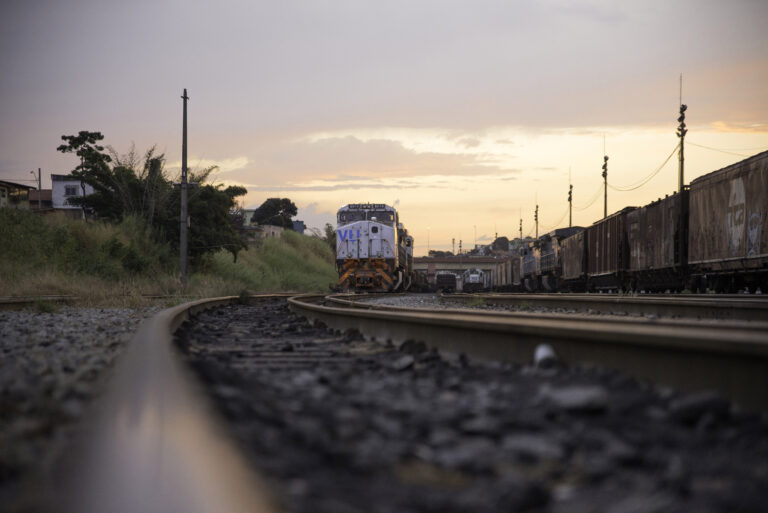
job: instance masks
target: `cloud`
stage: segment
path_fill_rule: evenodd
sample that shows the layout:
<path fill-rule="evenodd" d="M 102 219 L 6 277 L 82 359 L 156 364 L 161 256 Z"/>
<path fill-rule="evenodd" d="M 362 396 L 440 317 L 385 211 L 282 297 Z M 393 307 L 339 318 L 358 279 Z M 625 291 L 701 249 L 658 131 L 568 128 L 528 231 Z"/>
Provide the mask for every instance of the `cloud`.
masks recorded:
<path fill-rule="evenodd" d="M 452 152 L 453 144 L 443 152 L 430 149 L 420 150 L 405 146 L 404 141 L 378 138 L 365 140 L 352 135 L 313 137 L 286 141 L 252 155 L 249 167 L 236 170 L 230 177 L 257 184 L 260 190 L 295 190 L 296 186 L 303 190 L 335 190 L 357 186 L 384 188 L 411 186 L 404 182 L 392 183 L 383 180 L 444 176 L 471 176 L 477 174 L 488 175 L 508 173 L 501 161 L 490 155 Z M 306 188 L 310 180 L 319 182 L 311 185 L 314 189 Z"/>
<path fill-rule="evenodd" d="M 709 127 L 715 132 L 738 133 L 768 133 L 768 123 L 746 122 L 734 122 L 717 121 L 710 123 Z"/>
<path fill-rule="evenodd" d="M 456 144 L 465 148 L 473 148 L 479 146 L 481 142 L 480 140 L 476 138 L 467 137 L 457 141 L 457 143 Z"/>
<path fill-rule="evenodd" d="M 250 162 L 247 157 L 241 156 L 243 157 L 236 157 L 219 160 L 194 157 L 188 158 L 188 167 L 192 169 L 203 169 L 215 166 L 217 168 L 217 173 L 227 173 L 246 168 Z M 180 169 L 182 164 L 180 160 L 175 162 L 168 163 L 167 167 L 170 169 Z"/>

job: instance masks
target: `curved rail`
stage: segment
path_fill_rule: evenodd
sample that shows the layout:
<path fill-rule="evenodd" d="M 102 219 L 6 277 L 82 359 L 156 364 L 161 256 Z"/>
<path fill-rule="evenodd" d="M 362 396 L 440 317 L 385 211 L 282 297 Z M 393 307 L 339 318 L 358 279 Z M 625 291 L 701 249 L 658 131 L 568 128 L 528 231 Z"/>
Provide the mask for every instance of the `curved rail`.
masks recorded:
<path fill-rule="evenodd" d="M 609 311 L 618 309 L 631 314 L 655 314 L 662 311 L 667 315 L 684 317 L 757 321 L 768 321 L 768 296 L 675 295 L 677 296 L 661 295 L 623 296 L 618 295 L 598 294 L 455 294 L 450 297 L 457 301 L 482 299 L 486 304 L 496 304 L 505 305 L 513 303 L 524 304 L 531 307 L 561 308 L 583 312 L 588 310 Z"/>
<path fill-rule="evenodd" d="M 715 329 L 711 326 L 700 327 L 661 322 L 629 322 L 624 318 L 590 318 L 584 319 L 480 314 L 465 310 L 448 312 L 412 310 L 408 311 L 350 308 L 345 305 L 328 306 L 320 302 L 330 302 L 323 296 L 290 297 L 289 302 L 294 310 L 310 318 L 319 320 L 336 329 L 356 329 L 367 336 L 382 341 L 402 342 L 408 339 L 422 341 L 431 346 L 454 353 L 462 352 L 482 358 L 523 363 L 531 362 L 537 344 L 546 343 L 551 345 L 564 361 L 596 364 L 625 371 L 633 375 L 689 391 L 715 389 L 731 399 L 748 407 L 768 410 L 768 334 L 765 330 Z"/>
<path fill-rule="evenodd" d="M 436 309 L 405 307 L 367 302 L 366 299 L 372 297 L 364 294 L 353 296 L 342 294 L 326 296 L 326 301 L 346 307 L 390 311 L 412 312 L 422 310 L 432 312 L 436 315 L 450 315 L 466 313 L 470 311 L 474 316 L 503 317 L 527 319 L 539 319 L 550 321 L 594 322 L 597 318 L 593 315 L 588 316 L 560 313 L 505 310 L 489 310 L 461 308 L 444 308 Z M 695 328 L 705 328 L 720 331 L 723 338 L 727 338 L 729 331 L 751 331 L 761 333 L 768 333 L 768 321 L 757 321 L 747 322 L 728 319 L 727 320 L 706 318 L 701 320 L 689 317 L 675 318 L 645 318 L 614 316 L 609 321 L 625 325 L 634 325 L 643 326 L 647 325 Z"/>
<path fill-rule="evenodd" d="M 162 311 L 141 325 L 126 352 L 121 357 L 84 439 L 77 446 L 68 470 L 64 494 L 65 510 L 72 512 L 122 512 L 155 511 L 186 513 L 207 512 L 272 512 L 277 510 L 268 499 L 263 486 L 223 431 L 200 386 L 182 361 L 172 342 L 174 332 L 191 314 L 205 309 L 238 301 L 238 296 L 194 301 Z"/>

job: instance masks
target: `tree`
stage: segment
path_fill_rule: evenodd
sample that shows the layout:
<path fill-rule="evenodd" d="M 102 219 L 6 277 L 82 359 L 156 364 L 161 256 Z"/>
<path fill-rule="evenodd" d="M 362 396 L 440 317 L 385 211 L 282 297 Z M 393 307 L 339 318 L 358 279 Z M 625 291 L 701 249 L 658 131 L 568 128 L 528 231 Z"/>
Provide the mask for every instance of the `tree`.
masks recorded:
<path fill-rule="evenodd" d="M 104 148 L 96 143 L 104 138 L 99 132 L 82 131 L 76 136 L 61 136 L 69 144 L 59 146 L 58 151 L 65 153 L 75 153 L 81 157 L 81 164 L 71 173 L 94 188 L 94 193 L 84 197 L 69 199 L 73 203 L 89 208 L 100 218 L 112 221 L 120 221 L 127 217 L 138 217 L 154 229 L 157 237 L 177 250 L 179 242 L 180 216 L 180 191 L 166 175 L 164 168 L 165 160 L 163 155 L 155 155 L 155 147 L 140 157 L 133 148 L 125 155 L 119 155 L 110 147 L 109 154 L 103 153 Z M 191 221 L 189 252 L 193 263 L 200 260 L 205 254 L 224 249 L 232 253 L 235 260 L 240 249 L 247 249 L 247 245 L 233 225 L 230 214 L 236 206 L 236 197 L 246 194 L 248 190 L 239 186 L 222 187 L 204 183 L 217 167 L 213 166 L 190 174 L 190 181 L 200 183 L 199 187 L 189 192 L 188 205 Z"/>
<path fill-rule="evenodd" d="M 287 198 L 269 198 L 259 207 L 255 211 L 251 220 L 261 225 L 269 225 L 280 226 L 291 229 L 293 228 L 292 217 L 297 215 L 297 208 L 293 202 Z"/>
<path fill-rule="evenodd" d="M 110 156 L 103 153 L 104 147 L 97 144 L 98 141 L 103 140 L 104 136 L 99 132 L 80 131 L 77 136 L 68 135 L 64 135 L 60 138 L 68 143 L 59 146 L 56 150 L 65 153 L 74 153 L 81 158 L 81 164 L 74 171 L 80 171 L 104 163 L 109 163 L 111 160 Z"/>
<path fill-rule="evenodd" d="M 336 238 L 337 240 L 336 231 L 330 223 L 326 223 L 324 228 L 325 232 L 324 237 L 325 242 L 329 245 L 334 253 L 335 255 L 337 250 L 336 243 Z"/>
<path fill-rule="evenodd" d="M 510 243 L 508 237 L 502 236 L 496 239 L 492 244 L 492 249 L 496 251 L 500 251 L 507 252 L 509 251 Z"/>

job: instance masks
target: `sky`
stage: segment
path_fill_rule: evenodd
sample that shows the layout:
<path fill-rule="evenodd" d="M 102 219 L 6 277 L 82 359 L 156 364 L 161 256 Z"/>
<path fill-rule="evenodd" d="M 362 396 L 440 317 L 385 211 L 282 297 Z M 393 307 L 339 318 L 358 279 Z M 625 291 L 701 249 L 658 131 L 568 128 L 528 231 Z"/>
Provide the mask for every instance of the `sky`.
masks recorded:
<path fill-rule="evenodd" d="M 244 207 L 254 208 L 270 197 L 291 197 L 308 226 L 322 228 L 343 204 L 366 202 L 394 204 L 415 242 L 416 254 L 489 243 L 497 236 L 517 237 L 522 217 L 523 235 L 535 234 L 534 210 L 539 205 L 539 234 L 568 224 L 568 184 L 573 183 L 573 225 L 587 226 L 603 217 L 602 162 L 608 154 L 608 214 L 627 206 L 641 206 L 678 189 L 677 128 L 681 74 L 688 132 L 685 142 L 685 183 L 768 148 L 768 2 L 761 0 L 603 0 L 422 0 L 307 0 L 202 2 L 194 0 L 2 0 L 0 8 L 0 179 L 32 184 L 32 171 L 42 168 L 43 188 L 50 188 L 50 173 L 65 174 L 77 166 L 76 157 L 55 152 L 62 135 L 98 130 L 118 153 L 155 147 L 165 155 L 168 173 L 178 176 L 181 158 L 182 90 L 189 92 L 188 161 L 191 169 L 217 165 L 214 182 L 247 186 Z"/>

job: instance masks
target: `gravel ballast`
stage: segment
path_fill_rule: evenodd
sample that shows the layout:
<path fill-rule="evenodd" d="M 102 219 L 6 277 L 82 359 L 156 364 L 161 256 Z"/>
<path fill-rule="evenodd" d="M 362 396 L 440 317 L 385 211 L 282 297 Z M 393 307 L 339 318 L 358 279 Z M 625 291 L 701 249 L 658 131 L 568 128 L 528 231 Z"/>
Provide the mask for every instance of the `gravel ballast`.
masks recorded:
<path fill-rule="evenodd" d="M 0 311 L 0 449 L 0 503 L 2 511 L 26 511 L 36 509 L 36 498 L 44 492 L 39 486 L 74 436 L 74 427 L 91 401 L 99 392 L 104 372 L 122 350 L 141 321 L 155 313 L 157 308 L 132 309 L 122 308 L 85 308 L 63 307 L 54 312 L 44 313 L 33 311 Z"/>
<path fill-rule="evenodd" d="M 714 394 L 683 395 L 604 369 L 564 366 L 549 358 L 542 358 L 539 365 L 504 365 L 444 356 L 411 341 L 398 348 L 364 341 L 359 335 L 334 333 L 292 314 L 282 299 L 255 306 L 232 305 L 201 314 L 180 331 L 178 341 L 229 421 L 231 430 L 255 463 L 274 484 L 288 512 L 525 511 L 554 513 L 759 512 L 768 504 L 768 423 L 765 416 L 744 412 Z"/>

